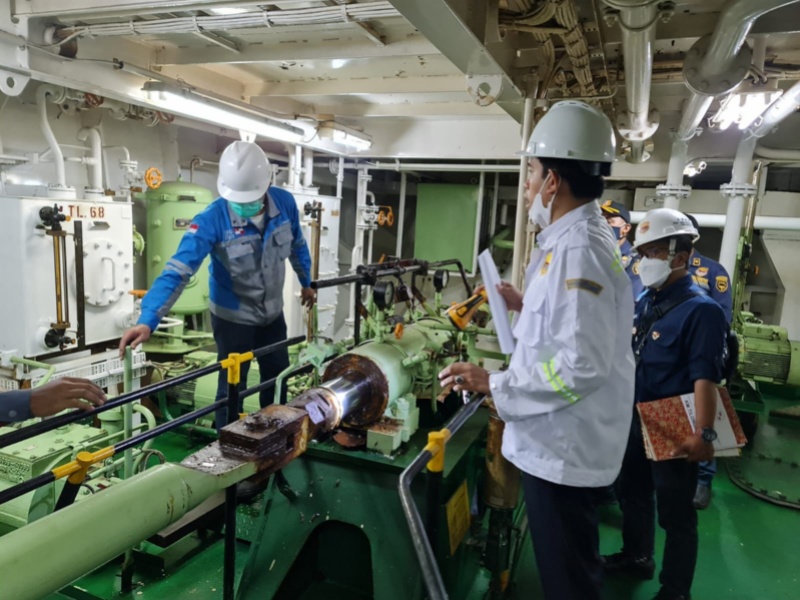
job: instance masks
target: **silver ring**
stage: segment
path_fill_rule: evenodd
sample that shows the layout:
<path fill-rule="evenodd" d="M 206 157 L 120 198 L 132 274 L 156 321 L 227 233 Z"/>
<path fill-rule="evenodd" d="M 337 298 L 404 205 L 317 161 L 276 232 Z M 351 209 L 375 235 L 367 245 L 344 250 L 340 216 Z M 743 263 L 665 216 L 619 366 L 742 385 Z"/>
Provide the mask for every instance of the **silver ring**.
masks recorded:
<path fill-rule="evenodd" d="M 456 375 L 454 379 L 455 383 L 459 385 L 466 383 L 464 377 L 460 375 Z"/>

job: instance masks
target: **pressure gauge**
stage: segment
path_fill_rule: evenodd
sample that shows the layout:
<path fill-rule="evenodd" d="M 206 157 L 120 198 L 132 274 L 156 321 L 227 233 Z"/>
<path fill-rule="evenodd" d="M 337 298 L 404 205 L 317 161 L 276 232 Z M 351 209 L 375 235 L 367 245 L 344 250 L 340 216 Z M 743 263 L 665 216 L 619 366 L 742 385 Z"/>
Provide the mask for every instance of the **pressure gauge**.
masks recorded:
<path fill-rule="evenodd" d="M 447 270 L 440 269 L 440 270 L 435 271 L 433 279 L 434 287 L 437 292 L 441 292 L 447 286 L 449 282 L 450 274 Z"/>
<path fill-rule="evenodd" d="M 394 305 L 395 293 L 395 286 L 393 282 L 389 281 L 377 281 L 373 287 L 373 299 L 377 307 L 381 310 L 385 310 Z"/>

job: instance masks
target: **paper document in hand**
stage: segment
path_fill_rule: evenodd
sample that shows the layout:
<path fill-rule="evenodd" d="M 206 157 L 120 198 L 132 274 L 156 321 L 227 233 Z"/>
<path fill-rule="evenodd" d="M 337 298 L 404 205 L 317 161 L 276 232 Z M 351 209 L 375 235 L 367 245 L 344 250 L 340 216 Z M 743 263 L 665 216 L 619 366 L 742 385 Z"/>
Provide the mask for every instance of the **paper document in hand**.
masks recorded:
<path fill-rule="evenodd" d="M 506 354 L 511 354 L 516 346 L 508 316 L 508 309 L 505 301 L 497 289 L 501 281 L 497 268 L 489 251 L 485 250 L 478 256 L 478 263 L 486 291 L 501 351 Z"/>
<path fill-rule="evenodd" d="M 695 430 L 695 398 L 693 393 L 650 402 L 638 403 L 637 407 L 641 420 L 646 454 L 649 459 L 657 461 L 686 456 L 671 456 L 689 435 L 693 435 Z M 713 444 L 716 457 L 738 456 L 740 448 L 745 445 L 746 439 L 727 391 L 723 389 L 719 391 L 714 427 L 718 437 Z"/>

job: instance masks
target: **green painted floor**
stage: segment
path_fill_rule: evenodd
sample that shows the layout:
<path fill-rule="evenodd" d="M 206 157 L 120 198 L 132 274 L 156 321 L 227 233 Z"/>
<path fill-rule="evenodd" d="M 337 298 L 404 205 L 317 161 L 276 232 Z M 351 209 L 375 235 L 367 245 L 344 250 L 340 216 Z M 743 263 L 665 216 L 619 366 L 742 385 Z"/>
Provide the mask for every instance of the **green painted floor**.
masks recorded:
<path fill-rule="evenodd" d="M 757 499 L 731 484 L 725 468 L 721 468 L 714 482 L 714 495 L 710 508 L 699 513 L 700 544 L 697 569 L 692 594 L 693 600 L 800 600 L 800 511 L 779 507 Z M 605 598 L 609 600 L 650 600 L 658 590 L 657 578 L 646 583 L 619 577 L 606 581 Z M 517 584 L 513 596 L 514 600 L 542 598 L 531 547 L 527 542 L 517 576 Z M 620 528 L 621 513 L 617 507 L 604 507 L 601 516 L 601 553 L 606 554 L 619 551 L 621 544 Z M 663 531 L 657 529 L 656 548 L 659 560 L 664 542 Z"/>

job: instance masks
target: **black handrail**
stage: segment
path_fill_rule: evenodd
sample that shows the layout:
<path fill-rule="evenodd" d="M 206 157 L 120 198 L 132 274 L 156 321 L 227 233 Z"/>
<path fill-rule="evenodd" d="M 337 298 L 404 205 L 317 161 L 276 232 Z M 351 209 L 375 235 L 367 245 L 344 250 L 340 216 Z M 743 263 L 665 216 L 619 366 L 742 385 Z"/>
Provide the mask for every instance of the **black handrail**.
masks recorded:
<path fill-rule="evenodd" d="M 0 436 L 0 449 L 78 421 L 93 417 L 101 413 L 171 388 L 221 370 L 223 365 L 219 362 L 210 365 L 180 376 L 163 381 L 119 396 L 101 406 L 86 411 L 78 409 L 42 421 Z M 305 341 L 305 337 L 299 336 L 272 344 L 253 351 L 254 359 L 277 350 Z"/>
<path fill-rule="evenodd" d="M 399 479 L 399 490 L 402 507 L 408 524 L 415 552 L 417 556 L 430 600 L 446 600 L 448 597 L 434 553 L 424 525 L 411 493 L 411 483 L 433 457 L 434 453 L 426 447 L 402 473 Z M 470 399 L 451 419 L 444 427 L 450 432 L 450 436 L 454 435 L 477 410 L 484 400 L 484 394 L 473 394 Z"/>

